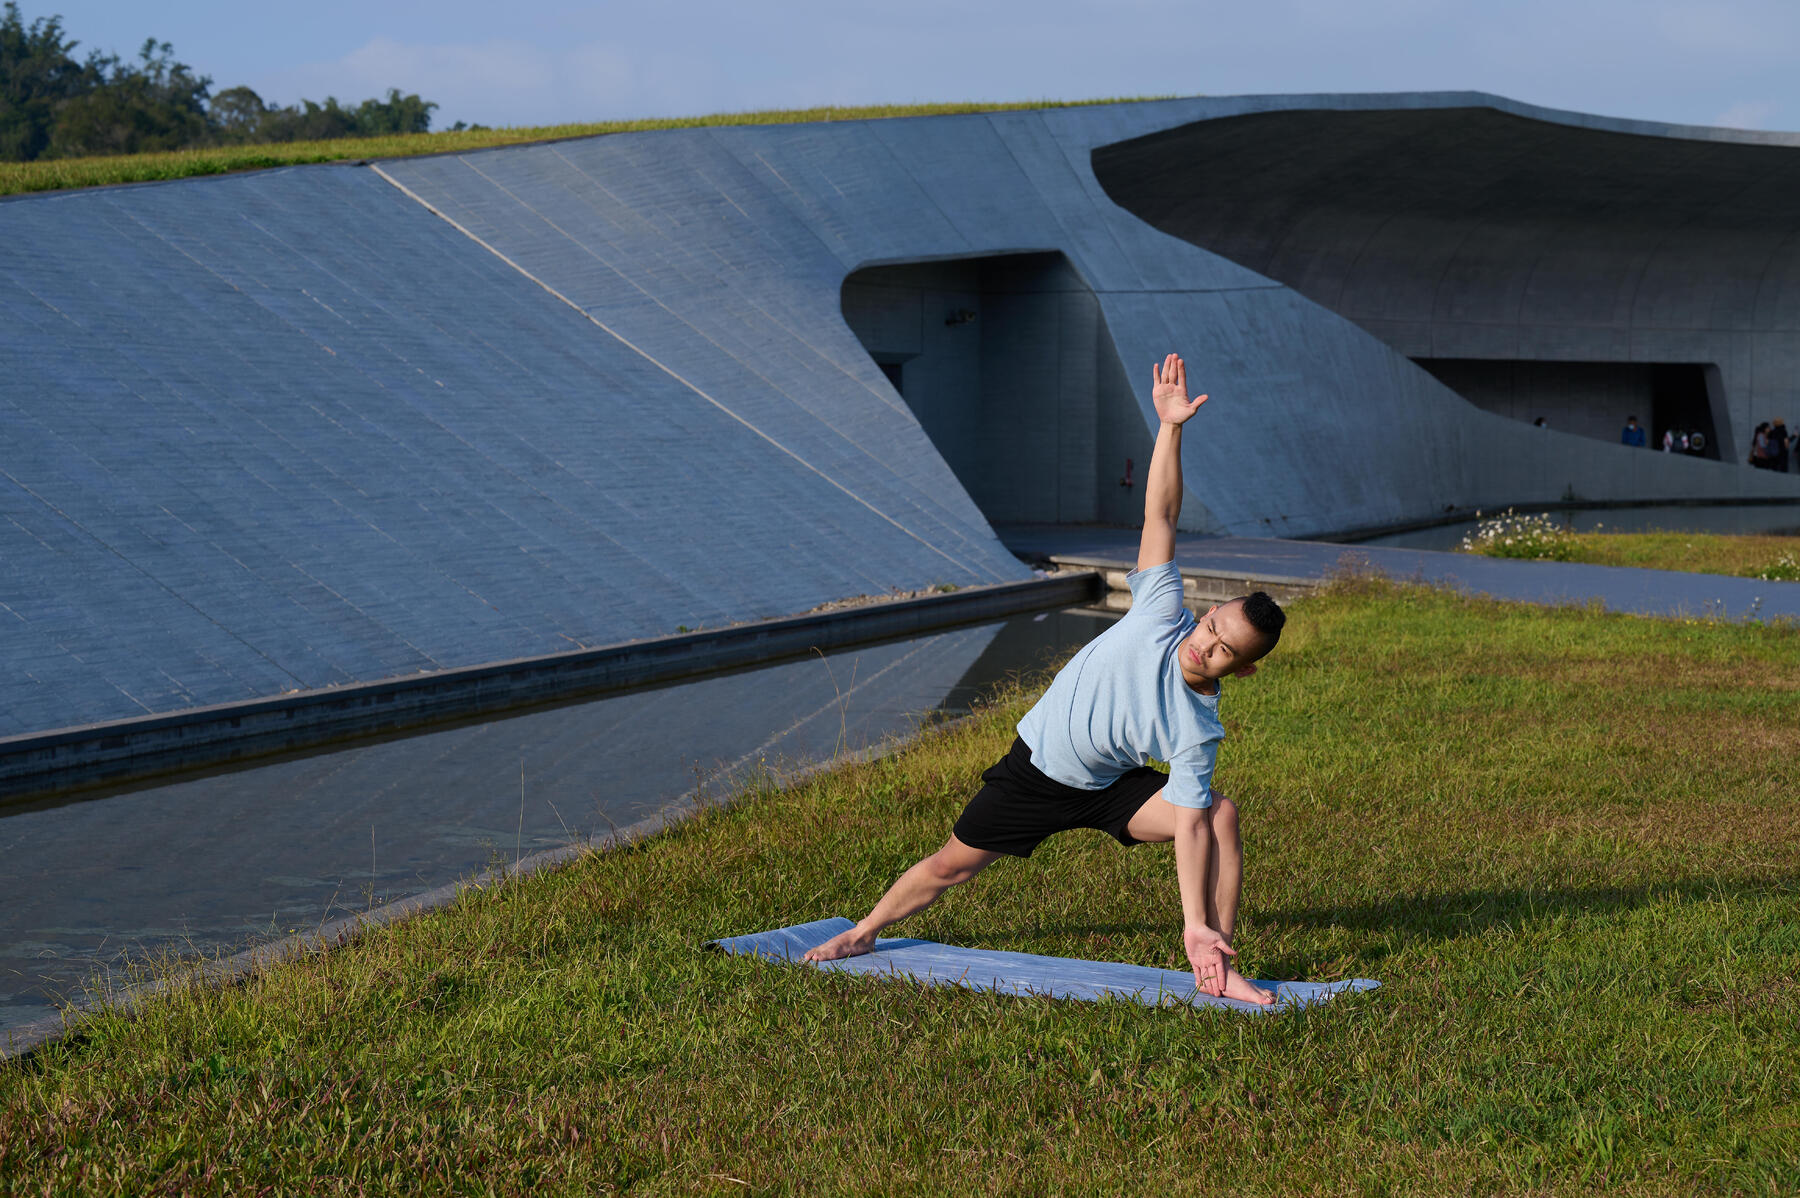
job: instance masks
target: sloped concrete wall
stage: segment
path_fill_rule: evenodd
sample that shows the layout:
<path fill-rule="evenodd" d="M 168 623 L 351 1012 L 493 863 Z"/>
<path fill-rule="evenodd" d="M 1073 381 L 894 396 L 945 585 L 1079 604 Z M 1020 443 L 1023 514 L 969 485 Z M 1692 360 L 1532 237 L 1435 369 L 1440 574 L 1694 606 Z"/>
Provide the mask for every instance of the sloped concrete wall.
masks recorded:
<path fill-rule="evenodd" d="M 821 380 L 756 410 L 729 384 L 716 393 L 595 325 L 366 169 L 326 167 L 0 203 L 0 426 L 0 736 L 567 649 L 799 611 L 850 594 L 1028 576 L 997 542 L 902 404 L 865 389 L 791 337 L 785 364 Z"/>

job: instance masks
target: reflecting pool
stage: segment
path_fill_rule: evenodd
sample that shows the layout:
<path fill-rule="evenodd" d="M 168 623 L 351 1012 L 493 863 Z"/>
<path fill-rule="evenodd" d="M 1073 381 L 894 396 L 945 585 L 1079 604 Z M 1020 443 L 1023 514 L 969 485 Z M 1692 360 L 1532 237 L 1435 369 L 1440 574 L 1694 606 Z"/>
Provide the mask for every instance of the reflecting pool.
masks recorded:
<path fill-rule="evenodd" d="M 1041 669 L 1098 634 L 1117 613 L 1075 609 L 1043 612 L 655 688 L 111 792 L 94 792 L 0 809 L 0 1029 L 44 1016 L 58 997 L 77 995 L 99 969 L 116 974 L 129 963 L 162 953 L 222 953 L 440 886 L 503 861 L 607 832 L 703 794 L 723 792 L 755 771 L 793 769 L 907 734 L 924 721 L 962 713 L 1011 677 Z"/>

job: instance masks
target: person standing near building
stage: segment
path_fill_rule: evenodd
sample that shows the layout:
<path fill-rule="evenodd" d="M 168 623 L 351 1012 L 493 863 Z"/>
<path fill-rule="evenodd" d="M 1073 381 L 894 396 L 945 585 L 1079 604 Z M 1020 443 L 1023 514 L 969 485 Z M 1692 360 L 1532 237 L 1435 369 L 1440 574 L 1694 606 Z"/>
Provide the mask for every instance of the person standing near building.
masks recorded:
<path fill-rule="evenodd" d="M 1211 786 L 1217 748 L 1225 733 L 1218 714 L 1223 678 L 1248 676 L 1278 642 L 1286 616 L 1272 598 L 1262 591 L 1210 608 L 1197 619 L 1183 605 L 1183 583 L 1174 555 L 1183 491 L 1181 452 L 1184 427 L 1208 396 L 1188 397 L 1184 362 L 1173 353 L 1154 368 L 1152 401 L 1161 422 L 1145 478 L 1145 515 L 1136 569 L 1127 575 L 1133 598 L 1129 612 L 1075 655 L 1020 723 L 1011 750 L 990 768 L 942 847 L 904 872 L 861 922 L 804 955 L 814 962 L 870 953 L 881 930 L 928 907 L 945 892 L 976 877 L 1003 856 L 1029 857 L 1044 839 L 1080 828 L 1101 830 L 1126 846 L 1172 842 L 1185 953 L 1199 991 L 1265 1005 L 1273 997 L 1232 968 L 1234 931 L 1240 902 L 1243 854 L 1236 805 Z M 1152 757 L 1166 763 L 1166 774 L 1147 764 Z"/>
<path fill-rule="evenodd" d="M 1627 446 L 1643 448 L 1647 445 L 1646 430 L 1638 424 L 1637 416 L 1631 415 L 1621 433 L 1621 443 Z"/>
<path fill-rule="evenodd" d="M 1769 447 L 1769 469 L 1780 472 L 1788 472 L 1790 463 L 1790 438 L 1783 418 L 1777 417 L 1773 422 L 1768 435 Z"/>

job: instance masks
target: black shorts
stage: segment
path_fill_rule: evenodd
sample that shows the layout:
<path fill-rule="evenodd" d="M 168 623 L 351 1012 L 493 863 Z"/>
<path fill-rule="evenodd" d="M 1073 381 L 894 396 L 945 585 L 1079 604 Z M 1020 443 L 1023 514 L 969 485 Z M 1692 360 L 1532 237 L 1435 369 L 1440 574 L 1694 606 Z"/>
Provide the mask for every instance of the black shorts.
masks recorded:
<path fill-rule="evenodd" d="M 1102 790 L 1086 790 L 1066 785 L 1046 776 L 1030 762 L 1031 749 L 1017 737 L 1007 755 L 981 775 L 985 785 L 968 804 L 952 829 L 957 839 L 973 848 L 1026 858 L 1047 837 L 1073 828 L 1093 828 L 1107 833 L 1127 847 L 1138 843 L 1127 830 L 1131 817 L 1168 782 L 1166 774 L 1148 767 L 1132 769 Z"/>

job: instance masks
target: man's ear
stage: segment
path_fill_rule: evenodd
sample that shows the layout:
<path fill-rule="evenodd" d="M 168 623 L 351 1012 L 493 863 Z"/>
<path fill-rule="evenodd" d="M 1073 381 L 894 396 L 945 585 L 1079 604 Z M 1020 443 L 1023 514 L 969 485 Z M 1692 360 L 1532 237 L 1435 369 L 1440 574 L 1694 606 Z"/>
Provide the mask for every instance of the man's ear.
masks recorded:
<path fill-rule="evenodd" d="M 1257 664 L 1249 664 L 1235 670 L 1231 671 L 1231 676 L 1241 678 L 1246 678 L 1256 673 L 1258 669 Z"/>

